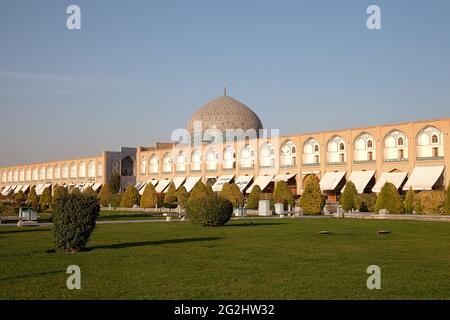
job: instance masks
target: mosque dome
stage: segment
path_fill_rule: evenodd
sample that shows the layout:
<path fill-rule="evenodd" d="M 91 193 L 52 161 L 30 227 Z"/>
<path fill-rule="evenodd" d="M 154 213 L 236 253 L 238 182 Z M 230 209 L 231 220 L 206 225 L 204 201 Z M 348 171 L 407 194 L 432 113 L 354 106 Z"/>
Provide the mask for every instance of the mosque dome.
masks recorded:
<path fill-rule="evenodd" d="M 248 107 L 239 101 L 229 96 L 227 96 L 225 91 L 224 95 L 210 101 L 204 106 L 197 110 L 193 115 L 188 124 L 188 129 L 192 134 L 194 131 L 194 123 L 197 121 L 201 121 L 203 131 L 209 129 L 215 129 L 225 133 L 227 129 L 241 129 L 245 131 L 252 129 L 256 130 L 257 135 L 263 127 L 261 121 L 257 115 Z"/>

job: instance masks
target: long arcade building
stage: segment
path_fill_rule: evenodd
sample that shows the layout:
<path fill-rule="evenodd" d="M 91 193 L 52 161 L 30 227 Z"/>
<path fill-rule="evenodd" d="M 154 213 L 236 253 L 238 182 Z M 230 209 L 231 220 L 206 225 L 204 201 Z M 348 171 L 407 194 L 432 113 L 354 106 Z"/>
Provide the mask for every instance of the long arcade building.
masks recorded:
<path fill-rule="evenodd" d="M 262 137 L 227 143 L 203 142 L 197 146 L 185 146 L 173 143 L 157 143 L 152 147 L 124 148 L 117 152 L 105 151 L 95 157 L 7 167 L 0 167 L 0 192 L 4 195 L 29 190 L 33 185 L 40 194 L 46 187 L 58 185 L 83 189 L 90 185 L 98 191 L 104 183 L 109 182 L 113 174 L 121 175 L 121 189 L 132 183 L 142 192 L 146 183 L 155 184 L 157 192 L 164 192 L 172 180 L 178 189 L 183 184 L 188 192 L 200 180 L 211 185 L 214 191 L 220 191 L 225 182 L 236 182 L 244 193 L 249 193 L 254 185 L 259 185 L 264 192 L 271 192 L 277 180 L 286 180 L 296 194 L 301 194 L 306 177 L 313 174 L 319 178 L 322 191 L 332 200 L 340 193 L 347 180 L 354 181 L 359 193 L 378 192 L 386 181 L 394 183 L 400 191 L 409 189 L 424 190 L 444 188 L 450 181 L 450 118 L 321 132 L 278 137 Z M 195 121 L 202 121 L 203 129 L 213 128 L 223 131 L 232 128 L 262 130 L 262 124 L 257 115 L 246 106 L 226 94 L 211 101 L 194 114 L 187 127 L 192 133 Z"/>

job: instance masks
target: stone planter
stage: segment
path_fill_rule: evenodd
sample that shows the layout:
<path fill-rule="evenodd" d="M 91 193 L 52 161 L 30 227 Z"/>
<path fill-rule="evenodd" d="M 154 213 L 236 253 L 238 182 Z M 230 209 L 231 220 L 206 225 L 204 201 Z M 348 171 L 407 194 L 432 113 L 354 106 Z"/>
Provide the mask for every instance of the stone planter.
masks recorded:
<path fill-rule="evenodd" d="M 274 208 L 275 206 L 275 213 L 278 214 L 282 214 L 284 211 L 284 204 L 282 203 L 275 203 Z"/>
<path fill-rule="evenodd" d="M 268 200 L 261 200 L 259 201 L 258 210 L 258 215 L 261 216 L 271 216 L 272 214 L 271 210 L 270 209 L 270 201 Z"/>

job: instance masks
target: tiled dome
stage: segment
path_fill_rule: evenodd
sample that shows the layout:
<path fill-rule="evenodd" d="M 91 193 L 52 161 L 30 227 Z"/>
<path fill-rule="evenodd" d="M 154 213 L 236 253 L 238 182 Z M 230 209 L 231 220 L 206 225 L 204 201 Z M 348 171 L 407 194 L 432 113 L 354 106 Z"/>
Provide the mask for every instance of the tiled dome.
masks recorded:
<path fill-rule="evenodd" d="M 188 129 L 192 134 L 194 130 L 194 121 L 202 121 L 202 126 L 203 130 L 210 129 L 217 129 L 225 133 L 227 129 L 241 129 L 245 131 L 249 129 L 255 129 L 258 134 L 260 129 L 264 128 L 258 116 L 248 107 L 234 98 L 224 95 L 209 102 L 204 106 L 196 111 L 189 122 Z"/>

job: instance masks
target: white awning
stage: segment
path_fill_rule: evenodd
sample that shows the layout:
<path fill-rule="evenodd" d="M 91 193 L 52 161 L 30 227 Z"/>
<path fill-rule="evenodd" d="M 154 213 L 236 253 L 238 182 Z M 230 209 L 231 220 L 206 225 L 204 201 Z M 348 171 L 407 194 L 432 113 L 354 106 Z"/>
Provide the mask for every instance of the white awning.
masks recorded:
<path fill-rule="evenodd" d="M 383 172 L 379 179 L 377 181 L 375 185 L 372 189 L 372 192 L 377 193 L 379 193 L 386 182 L 390 182 L 390 183 L 394 184 L 397 189 L 401 187 L 406 178 L 408 173 L 406 172 Z"/>
<path fill-rule="evenodd" d="M 24 185 L 21 190 L 21 191 L 25 193 L 26 192 L 27 192 L 30 186 L 28 185 Z"/>
<path fill-rule="evenodd" d="M 403 187 L 403 190 L 409 190 L 410 186 L 414 190 L 431 190 L 443 173 L 444 169 L 444 166 L 433 166 L 429 167 L 415 167 L 410 177 Z"/>
<path fill-rule="evenodd" d="M 135 185 L 136 190 L 139 191 L 145 187 L 143 186 L 146 186 L 148 182 L 148 181 L 146 182 L 140 182 Z"/>
<path fill-rule="evenodd" d="M 157 190 L 155 191 L 159 193 L 164 192 L 164 191 L 170 183 L 172 181 L 169 179 L 165 180 L 160 180 L 158 184 L 155 189 Z"/>
<path fill-rule="evenodd" d="M 242 193 L 244 190 L 249 184 L 253 178 L 254 176 L 252 175 L 250 176 L 240 176 L 236 179 L 235 183 L 239 188 Z"/>
<path fill-rule="evenodd" d="M 36 194 L 40 196 L 44 191 L 45 189 L 51 186 L 51 184 L 42 184 L 42 186 L 39 190 L 39 192 L 37 188 L 36 189 Z"/>
<path fill-rule="evenodd" d="M 44 184 L 38 184 L 35 189 L 35 191 L 37 195 L 41 195 L 43 191 Z"/>
<path fill-rule="evenodd" d="M 201 180 L 201 177 L 188 177 L 184 185 L 185 188 L 187 192 L 191 192 L 197 182 Z"/>
<path fill-rule="evenodd" d="M 370 170 L 368 171 L 354 171 L 350 174 L 349 181 L 353 182 L 355 186 L 358 193 L 360 194 L 364 193 L 364 191 L 368 184 L 375 174 L 375 170 Z"/>
<path fill-rule="evenodd" d="M 234 177 L 234 175 L 223 175 L 225 176 L 220 176 L 220 177 L 212 187 L 212 190 L 215 192 L 219 192 L 222 190 L 223 186 L 225 183 L 229 183 Z"/>
<path fill-rule="evenodd" d="M 14 189 L 14 193 L 18 193 L 23 187 L 23 185 L 19 185 Z"/>
<path fill-rule="evenodd" d="M 156 186 L 158 184 L 159 180 L 155 179 L 154 179 L 147 181 L 153 184 L 153 186 Z"/>
<path fill-rule="evenodd" d="M 92 189 L 96 192 L 102 187 L 102 183 L 95 183 L 92 187 Z"/>
<path fill-rule="evenodd" d="M 83 192 L 88 188 L 93 186 L 93 183 L 87 183 L 83 186 L 82 190 Z"/>
<path fill-rule="evenodd" d="M 320 189 L 323 191 L 334 191 L 337 187 L 344 177 L 346 173 L 346 171 L 340 171 L 336 172 L 329 172 L 325 173 L 325 174 L 320 181 Z"/>
<path fill-rule="evenodd" d="M 252 190 L 254 186 L 258 185 L 262 191 L 267 187 L 272 180 L 274 176 L 272 175 L 270 176 L 257 176 L 254 181 L 252 185 L 247 189 L 246 193 L 250 193 Z"/>
<path fill-rule="evenodd" d="M 2 192 L 2 194 L 3 196 L 7 196 L 8 195 L 11 188 L 11 187 L 12 186 L 9 185 L 5 186 Z"/>
<path fill-rule="evenodd" d="M 173 181 L 175 186 L 175 188 L 177 191 L 179 187 L 185 182 L 186 178 L 187 177 L 174 177 Z"/>
<path fill-rule="evenodd" d="M 279 181 L 286 181 L 286 182 L 291 179 L 295 176 L 296 176 L 295 172 L 294 174 L 282 174 L 275 176 L 276 177 L 272 180 L 276 183 Z"/>

